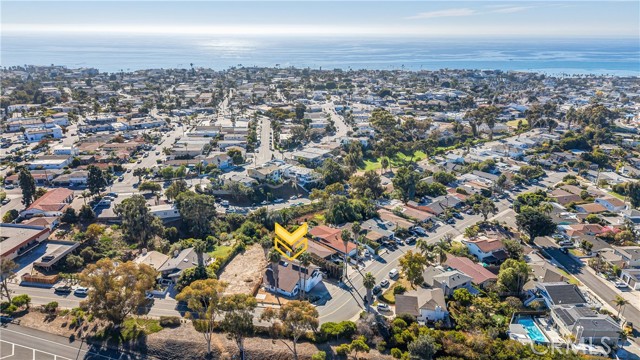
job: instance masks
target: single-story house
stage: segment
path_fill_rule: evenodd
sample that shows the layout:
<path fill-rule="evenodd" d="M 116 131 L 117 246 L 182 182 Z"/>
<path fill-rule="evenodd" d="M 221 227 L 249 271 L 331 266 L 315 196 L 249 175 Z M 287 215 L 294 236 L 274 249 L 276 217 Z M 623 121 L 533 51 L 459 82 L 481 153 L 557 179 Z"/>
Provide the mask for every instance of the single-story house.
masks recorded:
<path fill-rule="evenodd" d="M 427 289 L 421 287 L 395 296 L 396 314 L 408 314 L 415 317 L 419 321 L 444 321 L 448 319 L 449 315 L 443 290 L 439 288 L 433 289 Z"/>
<path fill-rule="evenodd" d="M 29 218 L 35 216 L 61 216 L 64 210 L 72 201 L 74 197 L 74 192 L 71 190 L 63 188 L 58 188 L 47 191 L 44 195 L 37 199 L 26 209 L 21 212 L 20 216 L 24 218 Z"/>

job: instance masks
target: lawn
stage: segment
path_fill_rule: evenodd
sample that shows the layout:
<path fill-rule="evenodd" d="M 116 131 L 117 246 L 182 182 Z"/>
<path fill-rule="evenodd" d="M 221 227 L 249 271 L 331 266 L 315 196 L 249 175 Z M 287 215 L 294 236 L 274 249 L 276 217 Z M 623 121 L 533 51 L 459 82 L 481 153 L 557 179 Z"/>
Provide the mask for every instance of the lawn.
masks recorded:
<path fill-rule="evenodd" d="M 405 162 L 411 160 L 411 155 L 407 155 L 400 152 L 390 159 L 390 163 L 392 167 L 396 167 L 401 166 Z M 382 157 L 372 159 L 364 159 L 364 167 L 360 167 L 366 171 L 371 170 L 376 170 L 381 168 L 381 161 Z M 419 161 L 425 159 L 427 155 L 421 151 L 416 151 L 413 155 L 413 161 Z"/>
<path fill-rule="evenodd" d="M 381 301 L 391 304 L 395 304 L 395 295 L 393 291 L 396 286 L 398 285 L 402 285 L 409 291 L 412 289 L 410 284 L 407 280 L 403 278 L 399 278 L 396 282 L 385 291 L 380 298 Z"/>
<path fill-rule="evenodd" d="M 608 191 L 608 195 L 609 193 L 610 195 L 615 197 L 621 200 L 625 201 L 625 196 L 617 193 L 613 191 Z"/>
<path fill-rule="evenodd" d="M 219 245 L 218 247 L 217 245 L 215 250 L 211 252 L 209 252 L 209 255 L 213 258 L 224 258 L 228 256 L 232 250 L 232 246 Z"/>
<path fill-rule="evenodd" d="M 510 127 L 516 128 L 519 121 L 522 121 L 522 125 L 527 125 L 528 123 L 528 121 L 524 118 L 520 119 L 518 119 L 510 121 L 509 121 L 505 124 Z"/>
<path fill-rule="evenodd" d="M 567 278 L 569 283 L 572 284 L 579 286 L 581 286 L 581 283 L 574 277 L 567 272 L 562 269 L 558 268 L 557 267 L 557 271 L 561 274 L 566 278 Z"/>

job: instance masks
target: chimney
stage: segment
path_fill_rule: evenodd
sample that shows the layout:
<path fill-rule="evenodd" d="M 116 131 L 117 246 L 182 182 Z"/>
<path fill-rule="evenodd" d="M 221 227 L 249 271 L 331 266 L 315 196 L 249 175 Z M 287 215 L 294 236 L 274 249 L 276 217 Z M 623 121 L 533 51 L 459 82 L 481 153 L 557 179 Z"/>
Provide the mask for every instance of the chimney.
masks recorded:
<path fill-rule="evenodd" d="M 141 252 L 143 254 L 141 255 L 146 255 L 147 253 L 147 249 L 145 248 L 143 248 Z"/>

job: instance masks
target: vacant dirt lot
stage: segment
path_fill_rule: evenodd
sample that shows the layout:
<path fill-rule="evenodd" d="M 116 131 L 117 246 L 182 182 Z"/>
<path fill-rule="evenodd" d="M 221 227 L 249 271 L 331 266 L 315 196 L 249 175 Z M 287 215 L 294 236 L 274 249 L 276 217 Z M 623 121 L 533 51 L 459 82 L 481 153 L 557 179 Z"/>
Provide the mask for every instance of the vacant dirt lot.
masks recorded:
<path fill-rule="evenodd" d="M 261 283 L 264 271 L 267 263 L 264 256 L 264 252 L 262 248 L 259 244 L 254 244 L 243 253 L 237 255 L 224 269 L 219 279 L 229 283 L 226 294 L 252 294 L 252 292 L 259 283 Z"/>

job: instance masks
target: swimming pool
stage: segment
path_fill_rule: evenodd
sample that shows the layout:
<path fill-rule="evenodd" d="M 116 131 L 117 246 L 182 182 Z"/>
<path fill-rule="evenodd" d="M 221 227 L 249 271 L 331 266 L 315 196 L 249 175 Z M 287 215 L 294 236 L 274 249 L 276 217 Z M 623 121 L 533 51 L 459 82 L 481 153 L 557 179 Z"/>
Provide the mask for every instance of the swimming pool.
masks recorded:
<path fill-rule="evenodd" d="M 516 323 L 520 324 L 526 329 L 528 337 L 533 341 L 537 343 L 548 343 L 547 339 L 539 328 L 535 323 L 532 317 L 519 317 L 516 319 Z"/>

